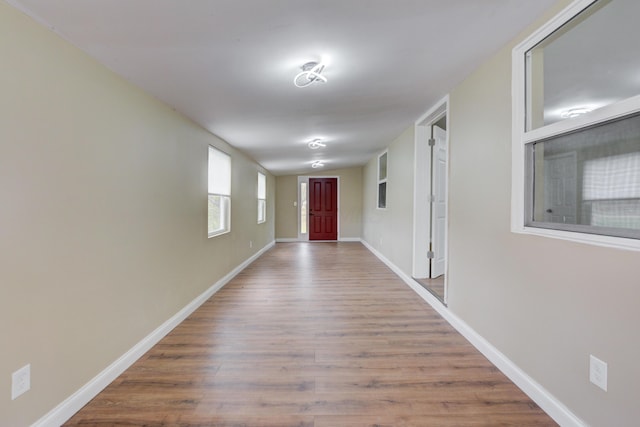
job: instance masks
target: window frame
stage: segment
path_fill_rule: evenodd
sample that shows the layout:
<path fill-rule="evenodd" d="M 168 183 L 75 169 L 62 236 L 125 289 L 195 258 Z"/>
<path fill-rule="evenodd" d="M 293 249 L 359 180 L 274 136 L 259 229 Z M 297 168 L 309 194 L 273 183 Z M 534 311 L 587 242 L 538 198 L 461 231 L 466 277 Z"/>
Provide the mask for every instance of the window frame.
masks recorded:
<path fill-rule="evenodd" d="M 261 224 L 266 222 L 266 209 L 267 193 L 266 189 L 267 183 L 267 178 L 265 174 L 259 171 L 258 172 L 258 179 L 257 198 L 258 212 L 257 223 Z M 261 187 L 261 177 L 264 183 Z M 261 190 L 262 188 L 264 191 L 261 195 Z"/>
<path fill-rule="evenodd" d="M 534 235 L 594 245 L 640 251 L 640 243 L 638 239 L 547 228 L 532 227 L 526 224 L 526 218 L 531 210 L 532 201 L 528 197 L 528 189 L 533 179 L 532 172 L 527 170 L 527 163 L 532 161 L 531 156 L 526 148 L 529 144 L 622 118 L 640 112 L 640 95 L 635 96 L 616 102 L 575 118 L 562 120 L 548 125 L 529 130 L 527 126 L 527 94 L 528 90 L 526 53 L 531 49 L 583 11 L 600 0 L 576 0 L 544 25 L 516 46 L 512 52 L 512 183 L 511 206 L 511 232 Z"/>
<path fill-rule="evenodd" d="M 209 211 L 207 211 L 207 232 L 208 238 L 210 238 L 229 233 L 231 230 L 231 209 L 232 165 L 232 157 L 227 153 L 212 145 L 208 145 L 208 163 L 207 174 L 208 178 L 207 182 L 208 190 L 208 195 L 207 199 L 212 196 L 221 197 L 223 208 L 221 215 L 221 220 L 224 224 L 223 228 L 210 232 L 209 231 Z M 218 193 L 211 192 L 211 188 L 208 187 L 211 179 L 211 154 L 213 150 L 227 157 L 228 159 L 228 172 L 229 174 L 228 179 L 229 187 L 227 191 Z"/>
<path fill-rule="evenodd" d="M 308 203 L 309 191 L 308 187 L 309 181 L 309 176 L 298 176 L 297 189 L 298 196 L 297 198 L 298 240 L 304 241 L 308 241 L 309 233 L 309 220 Z"/>
<path fill-rule="evenodd" d="M 377 158 L 377 174 L 376 197 L 376 208 L 382 210 L 387 209 L 388 192 L 388 188 L 389 162 L 388 150 L 386 150 L 379 154 Z M 382 185 L 384 185 L 385 191 L 384 206 L 380 206 L 380 190 Z M 385 156 L 385 174 L 384 178 L 381 178 L 381 159 Z"/>

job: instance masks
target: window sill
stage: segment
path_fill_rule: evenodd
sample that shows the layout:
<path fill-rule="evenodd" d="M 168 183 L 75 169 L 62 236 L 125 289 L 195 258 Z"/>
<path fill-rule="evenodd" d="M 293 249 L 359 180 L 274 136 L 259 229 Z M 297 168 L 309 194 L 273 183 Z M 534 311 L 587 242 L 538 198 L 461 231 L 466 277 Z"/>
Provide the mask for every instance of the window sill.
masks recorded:
<path fill-rule="evenodd" d="M 515 227 L 511 230 L 513 233 L 539 236 L 598 246 L 625 250 L 640 251 L 640 240 L 634 239 L 600 235 L 576 232 L 572 232 L 525 226 L 526 227 Z"/>
<path fill-rule="evenodd" d="M 223 231 L 218 231 L 213 233 L 209 233 L 208 236 L 208 238 L 211 238 L 219 236 L 230 233 L 230 230 L 221 230 Z"/>

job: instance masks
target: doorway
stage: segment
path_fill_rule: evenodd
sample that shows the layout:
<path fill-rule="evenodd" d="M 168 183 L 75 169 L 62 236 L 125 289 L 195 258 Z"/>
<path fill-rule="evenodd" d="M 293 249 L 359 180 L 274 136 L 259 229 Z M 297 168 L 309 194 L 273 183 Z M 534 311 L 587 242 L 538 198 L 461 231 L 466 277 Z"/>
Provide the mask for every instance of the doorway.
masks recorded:
<path fill-rule="evenodd" d="M 337 240 L 338 231 L 337 230 L 337 178 L 309 178 L 309 240 Z"/>
<path fill-rule="evenodd" d="M 307 241 L 339 241 L 339 177 L 323 176 L 318 177 L 298 176 L 298 240 Z"/>
<path fill-rule="evenodd" d="M 446 272 L 448 263 L 447 254 L 448 175 L 449 144 L 448 131 L 448 98 L 447 97 L 415 123 L 415 171 L 414 194 L 414 233 L 413 278 L 446 305 L 447 287 Z"/>

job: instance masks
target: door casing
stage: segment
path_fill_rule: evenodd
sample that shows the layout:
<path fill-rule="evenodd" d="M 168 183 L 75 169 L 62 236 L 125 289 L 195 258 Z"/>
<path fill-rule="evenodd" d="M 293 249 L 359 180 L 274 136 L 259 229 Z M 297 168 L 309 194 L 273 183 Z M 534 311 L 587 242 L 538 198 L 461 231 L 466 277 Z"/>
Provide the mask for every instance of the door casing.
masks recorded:
<path fill-rule="evenodd" d="M 445 144 L 449 147 L 450 122 L 449 103 L 448 95 L 437 103 L 415 122 L 414 159 L 414 200 L 413 241 L 413 265 L 412 274 L 414 278 L 429 278 L 429 264 L 427 256 L 431 235 L 430 225 L 431 221 L 431 214 L 430 191 L 432 182 L 431 175 L 431 152 L 428 142 L 431 136 L 431 126 L 443 117 L 446 117 L 447 140 Z M 447 300 L 448 268 L 448 211 L 446 215 L 444 243 L 445 267 L 444 304 Z M 450 150 L 447 149 L 446 176 L 449 177 L 450 163 Z M 447 184 L 446 197 L 446 205 L 448 206 L 449 195 Z"/>
<path fill-rule="evenodd" d="M 307 202 L 309 199 L 309 179 L 314 178 L 337 178 L 337 204 L 338 208 L 337 219 L 337 241 L 340 241 L 341 237 L 340 206 L 340 198 L 341 188 L 340 177 L 336 175 L 328 175 L 324 176 L 320 175 L 311 175 L 309 176 L 298 176 L 296 189 L 297 195 L 297 204 L 296 202 L 298 241 L 311 241 L 309 240 L 308 225 L 307 227 L 307 233 L 301 233 L 301 213 L 302 203 L 300 191 L 301 185 L 302 183 L 306 183 L 306 192 Z M 309 223 L 309 212 L 307 212 L 307 226 Z"/>
<path fill-rule="evenodd" d="M 330 177 L 323 177 L 321 178 L 309 178 L 309 211 L 308 215 L 309 233 L 309 240 L 315 241 L 324 240 L 337 241 L 337 220 L 338 216 L 337 197 L 337 179 Z"/>

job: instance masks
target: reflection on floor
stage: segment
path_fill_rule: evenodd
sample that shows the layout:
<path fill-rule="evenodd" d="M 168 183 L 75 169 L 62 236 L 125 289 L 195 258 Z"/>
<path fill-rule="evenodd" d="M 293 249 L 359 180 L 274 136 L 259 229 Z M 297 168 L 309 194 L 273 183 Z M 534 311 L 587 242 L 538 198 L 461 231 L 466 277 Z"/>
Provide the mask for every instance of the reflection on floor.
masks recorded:
<path fill-rule="evenodd" d="M 424 287 L 442 301 L 444 302 L 444 295 L 445 297 L 444 288 L 444 275 L 439 276 L 439 277 L 431 279 L 428 278 L 424 279 L 420 279 L 414 278 L 414 280 Z"/>

